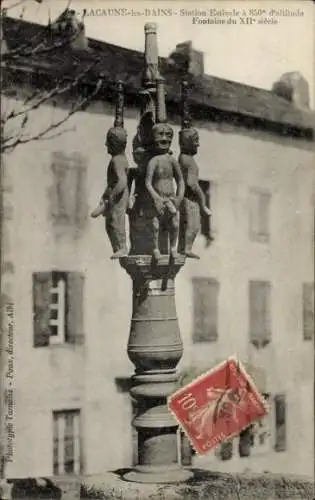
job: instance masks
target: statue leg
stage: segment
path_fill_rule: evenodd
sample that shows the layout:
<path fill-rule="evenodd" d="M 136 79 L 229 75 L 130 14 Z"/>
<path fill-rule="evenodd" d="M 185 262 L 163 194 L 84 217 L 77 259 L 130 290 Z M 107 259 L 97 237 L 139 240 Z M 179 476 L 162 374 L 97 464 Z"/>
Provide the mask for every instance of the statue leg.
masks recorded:
<path fill-rule="evenodd" d="M 186 221 L 186 210 L 184 202 L 183 201 L 181 208 L 180 207 L 179 223 L 179 227 L 178 248 L 178 252 L 181 254 L 185 254 L 185 239 L 187 222 Z"/>
<path fill-rule="evenodd" d="M 119 209 L 119 211 L 116 206 L 116 209 L 111 211 L 110 215 L 106 216 L 106 230 L 114 253 L 110 259 L 118 259 L 127 256 L 128 252 L 126 242 L 126 231 L 125 210 Z"/>
<path fill-rule="evenodd" d="M 173 216 L 170 221 L 169 235 L 170 241 L 170 255 L 174 258 L 178 257 L 177 248 L 177 244 L 179 232 L 179 214 L 177 211 L 176 215 Z"/>
<path fill-rule="evenodd" d="M 198 204 L 189 200 L 185 200 L 186 202 L 185 232 L 185 255 L 189 258 L 194 258 L 199 259 L 198 255 L 192 252 L 193 245 L 195 241 L 197 235 L 200 230 L 200 210 Z"/>
<path fill-rule="evenodd" d="M 152 226 L 153 252 L 153 256 L 155 260 L 158 260 L 161 256 L 160 250 L 159 247 L 159 236 L 160 222 L 158 217 L 155 215 L 152 219 Z"/>

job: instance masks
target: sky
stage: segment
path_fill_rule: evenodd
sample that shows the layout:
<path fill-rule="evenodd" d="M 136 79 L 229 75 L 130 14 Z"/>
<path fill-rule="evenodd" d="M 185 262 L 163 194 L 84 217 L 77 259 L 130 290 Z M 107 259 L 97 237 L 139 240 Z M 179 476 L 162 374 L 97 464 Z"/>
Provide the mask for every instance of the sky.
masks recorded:
<path fill-rule="evenodd" d="M 144 47 L 144 23 L 151 21 L 158 23 L 159 56 L 168 56 L 178 43 L 192 39 L 193 47 L 204 52 L 205 73 L 239 82 L 256 87 L 271 89 L 272 85 L 284 72 L 298 71 L 309 81 L 312 107 L 314 102 L 314 4 L 309 0 L 259 0 L 209 0 L 196 1 L 168 0 L 163 1 L 131 0 L 112 1 L 108 0 L 72 0 L 70 5 L 80 16 L 86 8 L 85 23 L 87 36 L 126 47 L 142 51 Z M 22 5 L 12 6 L 20 0 L 2 0 L 2 7 L 10 7 L 7 14 L 16 18 L 22 14 L 25 20 L 46 24 L 49 16 L 53 19 L 69 4 L 68 0 L 42 0 L 41 4 L 33 0 L 22 0 Z M 122 8 L 128 9 L 129 14 L 125 16 L 108 16 L 109 9 Z M 226 25 L 199 23 L 208 19 L 212 21 L 225 19 Z M 233 11 L 239 11 L 238 15 L 222 15 L 222 11 Z M 206 11 L 204 16 L 187 12 L 193 10 Z M 162 9 L 172 9 L 172 15 L 163 15 Z M 262 15 L 257 12 L 250 12 L 250 9 L 266 10 Z M 236 21 L 236 24 L 227 24 L 229 17 Z M 265 24 L 259 24 L 260 20 L 265 20 Z M 132 10 L 139 15 L 131 15 Z M 246 18 L 255 19 L 247 22 Z"/>

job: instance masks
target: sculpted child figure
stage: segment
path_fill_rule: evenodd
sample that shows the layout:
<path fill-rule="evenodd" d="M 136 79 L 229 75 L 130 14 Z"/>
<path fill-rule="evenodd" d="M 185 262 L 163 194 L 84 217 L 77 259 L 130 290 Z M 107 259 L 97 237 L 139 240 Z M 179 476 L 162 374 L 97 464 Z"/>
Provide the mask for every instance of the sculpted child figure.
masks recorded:
<path fill-rule="evenodd" d="M 164 231 L 168 234 L 170 254 L 174 259 L 177 255 L 177 243 L 179 228 L 179 214 L 178 210 L 184 195 L 184 183 L 182 173 L 179 165 L 170 152 L 170 148 L 173 137 L 173 130 L 167 123 L 157 123 L 152 130 L 155 156 L 151 158 L 147 166 L 145 184 L 148 192 L 151 196 L 152 204 L 153 257 L 158 260 L 161 256 L 161 252 L 159 246 L 159 234 L 160 230 Z M 176 191 L 175 193 L 174 179 L 176 183 Z"/>
<path fill-rule="evenodd" d="M 179 135 L 180 149 L 179 162 L 184 180 L 185 184 L 185 193 L 183 201 L 180 208 L 180 230 L 179 253 L 184 254 L 188 257 L 199 259 L 199 256 L 192 252 L 193 245 L 197 235 L 200 230 L 200 214 L 204 214 L 210 216 L 211 212 L 205 203 L 205 197 L 199 185 L 199 170 L 194 158 L 198 150 L 199 144 L 199 136 L 198 131 L 194 128 L 188 128 L 180 131 Z"/>
<path fill-rule="evenodd" d="M 107 132 L 106 142 L 107 152 L 112 156 L 107 169 L 107 187 L 102 197 L 98 206 L 91 214 L 93 218 L 103 215 L 106 221 L 106 230 L 114 253 L 110 259 L 118 259 L 128 255 L 126 240 L 126 213 L 128 206 L 129 197 L 128 180 L 128 162 L 125 154 L 125 150 L 127 142 L 127 133 L 123 127 L 113 127 Z"/>

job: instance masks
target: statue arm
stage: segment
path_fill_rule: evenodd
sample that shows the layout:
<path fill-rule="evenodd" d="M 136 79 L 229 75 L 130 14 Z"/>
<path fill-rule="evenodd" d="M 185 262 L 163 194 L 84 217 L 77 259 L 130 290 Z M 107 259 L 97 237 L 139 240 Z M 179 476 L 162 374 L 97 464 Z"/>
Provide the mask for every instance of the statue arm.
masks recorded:
<path fill-rule="evenodd" d="M 176 158 L 172 158 L 173 169 L 173 173 L 177 186 L 175 205 L 178 208 L 184 197 L 185 189 L 185 185 L 183 176 L 179 163 L 174 159 Z"/>
<path fill-rule="evenodd" d="M 136 183 L 134 175 L 134 172 L 131 172 L 131 170 L 129 170 L 128 179 L 128 191 L 129 195 L 128 204 L 128 208 L 130 211 L 133 207 L 135 202 L 136 194 L 135 196 Z"/>
<path fill-rule="evenodd" d="M 184 163 L 185 168 L 187 173 L 186 183 L 192 192 L 196 196 L 201 212 L 208 212 L 209 209 L 207 208 L 204 194 L 200 187 L 199 182 L 199 174 L 198 167 L 196 163 L 193 158 L 185 158 Z"/>
<path fill-rule="evenodd" d="M 116 175 L 117 181 L 113 188 L 111 189 L 106 190 L 107 196 L 108 199 L 111 204 L 113 203 L 116 196 L 117 196 L 125 190 L 128 186 L 128 180 L 126 171 L 126 167 L 124 163 L 119 161 L 120 160 L 113 159 L 112 162 L 113 171 Z"/>
<path fill-rule="evenodd" d="M 152 158 L 149 162 L 147 168 L 146 178 L 145 182 L 146 188 L 151 196 L 158 211 L 160 211 L 161 210 L 163 205 L 163 201 L 159 194 L 156 191 L 153 186 L 153 178 L 156 166 L 156 162 L 155 158 Z"/>

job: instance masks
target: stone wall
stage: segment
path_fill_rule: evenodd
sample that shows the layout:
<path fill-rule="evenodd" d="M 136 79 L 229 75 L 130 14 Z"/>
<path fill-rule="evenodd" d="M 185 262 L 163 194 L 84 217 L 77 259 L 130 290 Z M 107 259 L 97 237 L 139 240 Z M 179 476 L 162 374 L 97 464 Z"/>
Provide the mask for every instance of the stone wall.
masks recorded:
<path fill-rule="evenodd" d="M 92 499 L 105 500 L 113 499 L 127 500 L 253 500 L 253 498 L 261 500 L 294 499 L 313 500 L 315 492 L 313 481 L 290 476 L 266 474 L 256 475 L 233 475 L 221 473 L 213 473 L 200 470 L 195 470 L 194 478 L 183 484 L 165 485 L 158 485 L 154 484 L 148 485 L 124 482 L 120 477 L 121 471 L 114 473 L 106 473 L 98 477 L 89 477 L 82 480 L 81 487 L 79 479 L 55 478 L 37 480 L 36 486 L 36 479 L 12 480 L 12 500 L 53 500 L 57 499 L 64 500 L 73 500 L 77 499 L 88 500 Z"/>

